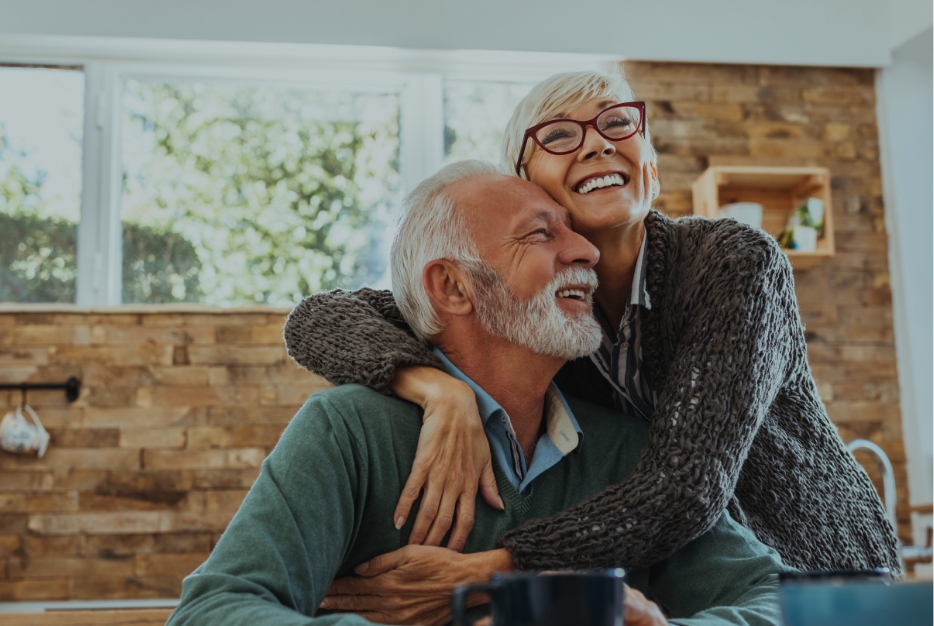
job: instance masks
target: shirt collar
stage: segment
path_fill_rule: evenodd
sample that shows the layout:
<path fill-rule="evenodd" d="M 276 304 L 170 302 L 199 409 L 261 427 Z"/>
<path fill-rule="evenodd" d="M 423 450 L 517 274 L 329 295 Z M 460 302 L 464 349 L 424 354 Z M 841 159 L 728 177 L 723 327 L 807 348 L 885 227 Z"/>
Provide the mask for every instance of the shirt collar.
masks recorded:
<path fill-rule="evenodd" d="M 633 305 L 638 305 L 648 310 L 651 310 L 651 301 L 646 286 L 646 264 L 645 259 L 648 236 L 647 232 L 645 232 L 636 261 L 632 286 L 627 304 L 627 309 L 620 322 L 620 328 L 615 329 L 611 327 L 609 319 L 595 301 L 593 307 L 594 314 L 604 332 L 605 336 L 611 339 L 610 344 L 612 345 L 624 325 L 629 324 L 635 316 L 637 309 L 632 309 Z"/>
<path fill-rule="evenodd" d="M 547 435 L 563 456 L 576 449 L 583 435 L 579 425 L 558 387 L 552 380 L 545 395 L 545 421 Z M 451 362 L 438 347 L 434 347 L 433 352 L 441 359 L 445 372 L 468 385 L 475 393 L 479 412 L 485 426 L 494 413 L 501 412 L 508 417 L 504 409 L 485 391 Z"/>

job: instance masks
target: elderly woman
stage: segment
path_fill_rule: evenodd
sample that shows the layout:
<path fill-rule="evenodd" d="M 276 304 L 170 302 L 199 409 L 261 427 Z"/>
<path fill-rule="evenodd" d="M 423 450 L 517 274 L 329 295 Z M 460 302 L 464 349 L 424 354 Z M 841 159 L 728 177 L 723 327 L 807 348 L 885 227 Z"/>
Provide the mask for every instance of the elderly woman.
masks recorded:
<path fill-rule="evenodd" d="M 605 333 L 601 349 L 589 358 L 568 363 L 556 379 L 563 391 L 650 421 L 650 439 L 634 472 L 621 484 L 552 518 L 537 520 L 504 534 L 499 540 L 519 569 L 646 567 L 710 529 L 725 508 L 793 566 L 808 570 L 888 567 L 900 571 L 893 531 L 870 481 L 845 448 L 823 406 L 807 362 L 806 347 L 787 259 L 770 235 L 729 220 L 669 219 L 649 208 L 659 191 L 656 153 L 652 147 L 644 107 L 621 76 L 584 72 L 556 75 L 537 85 L 518 106 L 506 129 L 502 147 L 503 168 L 538 185 L 570 211 L 573 227 L 601 250 L 594 312 Z M 489 468 L 489 453 L 471 392 L 441 372 L 431 350 L 412 336 L 388 292 L 365 290 L 317 294 L 303 301 L 291 314 L 284 330 L 289 353 L 297 362 L 337 384 L 355 382 L 417 402 L 426 410 L 417 462 L 397 511 L 397 527 L 405 522 L 409 508 L 423 488 L 424 493 L 411 542 L 438 545 L 454 520 L 449 547 L 460 549 L 468 531 L 478 482 L 488 503 L 500 505 Z"/>

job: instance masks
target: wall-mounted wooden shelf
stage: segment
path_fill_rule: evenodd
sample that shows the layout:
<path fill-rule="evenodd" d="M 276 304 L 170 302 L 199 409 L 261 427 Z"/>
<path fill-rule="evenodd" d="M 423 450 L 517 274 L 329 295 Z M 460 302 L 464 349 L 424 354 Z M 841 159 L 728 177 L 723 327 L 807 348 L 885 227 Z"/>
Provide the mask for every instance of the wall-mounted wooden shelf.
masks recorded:
<path fill-rule="evenodd" d="M 710 166 L 692 185 L 694 214 L 716 219 L 719 206 L 737 202 L 754 202 L 763 205 L 763 230 L 777 237 L 785 228 L 789 214 L 807 198 L 814 197 L 823 200 L 825 208 L 823 230 L 817 241 L 816 251 L 810 252 L 785 250 L 794 269 L 805 269 L 813 267 L 834 256 L 834 244 L 829 169 L 817 167 Z"/>

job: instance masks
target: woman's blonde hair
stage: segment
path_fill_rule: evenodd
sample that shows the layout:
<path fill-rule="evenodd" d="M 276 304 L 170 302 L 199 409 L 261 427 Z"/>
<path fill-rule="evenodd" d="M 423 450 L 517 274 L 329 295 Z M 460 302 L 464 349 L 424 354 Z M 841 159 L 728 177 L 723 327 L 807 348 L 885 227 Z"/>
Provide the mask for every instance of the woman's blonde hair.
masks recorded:
<path fill-rule="evenodd" d="M 516 175 L 515 168 L 526 129 L 564 113 L 591 99 L 603 99 L 626 102 L 635 100 L 632 89 L 620 71 L 612 73 L 604 73 L 597 71 L 587 71 L 556 74 L 537 84 L 517 106 L 506 127 L 501 145 L 501 169 L 505 174 Z M 534 150 L 531 140 L 525 150 L 523 165 Z M 651 146 L 649 129 L 646 124 L 646 140 L 655 158 L 655 153 Z"/>

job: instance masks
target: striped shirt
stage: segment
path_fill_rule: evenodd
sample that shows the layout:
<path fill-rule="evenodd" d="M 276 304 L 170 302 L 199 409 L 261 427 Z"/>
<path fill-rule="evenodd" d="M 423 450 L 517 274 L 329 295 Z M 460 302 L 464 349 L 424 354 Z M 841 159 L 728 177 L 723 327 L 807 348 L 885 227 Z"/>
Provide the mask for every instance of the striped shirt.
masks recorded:
<path fill-rule="evenodd" d="M 651 310 L 651 300 L 646 288 L 645 252 L 648 238 L 647 233 L 643 239 L 636 262 L 632 289 L 619 328 L 614 330 L 606 316 L 598 305 L 594 304 L 594 312 L 603 332 L 602 345 L 590 358 L 613 387 L 616 408 L 624 413 L 641 417 L 647 420 L 653 415 L 657 402 L 657 396 L 646 378 L 642 354 L 640 313 L 641 309 Z"/>

